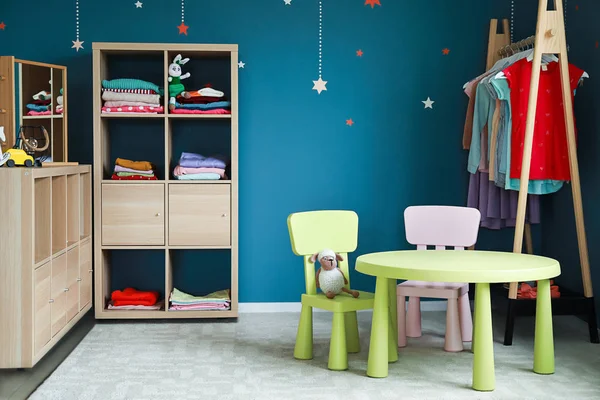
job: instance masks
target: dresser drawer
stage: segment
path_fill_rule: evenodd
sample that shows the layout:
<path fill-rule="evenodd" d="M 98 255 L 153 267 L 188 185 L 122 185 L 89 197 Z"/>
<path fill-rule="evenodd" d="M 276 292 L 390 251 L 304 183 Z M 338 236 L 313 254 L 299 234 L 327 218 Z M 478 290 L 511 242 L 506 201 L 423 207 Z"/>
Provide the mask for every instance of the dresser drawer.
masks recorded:
<path fill-rule="evenodd" d="M 230 184 L 170 184 L 169 189 L 169 245 L 176 246 L 229 246 L 231 242 L 231 224 L 230 215 L 231 203 Z"/>
<path fill-rule="evenodd" d="M 164 190 L 164 184 L 102 184 L 102 245 L 165 245 L 165 224 L 164 211 L 165 207 Z"/>

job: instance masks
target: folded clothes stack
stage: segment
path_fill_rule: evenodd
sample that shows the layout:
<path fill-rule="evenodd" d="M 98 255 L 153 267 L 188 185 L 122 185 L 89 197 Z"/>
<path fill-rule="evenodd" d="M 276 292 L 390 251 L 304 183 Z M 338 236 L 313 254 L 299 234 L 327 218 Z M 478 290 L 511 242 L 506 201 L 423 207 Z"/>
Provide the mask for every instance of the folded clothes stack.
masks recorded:
<path fill-rule="evenodd" d="M 229 310 L 231 301 L 230 296 L 230 290 L 222 290 L 203 296 L 194 296 L 174 288 L 173 289 L 170 298 L 170 310 L 203 310 L 207 311 L 212 310 Z"/>
<path fill-rule="evenodd" d="M 126 288 L 123 290 L 116 290 L 112 292 L 111 299 L 108 304 L 108 309 L 135 310 L 161 310 L 164 301 L 158 301 L 159 295 L 158 291 L 140 291 L 133 288 Z"/>
<path fill-rule="evenodd" d="M 205 157 L 199 154 L 182 152 L 179 163 L 174 170 L 174 175 L 175 179 L 182 180 L 227 180 L 228 178 L 225 172 L 225 169 L 227 165 L 227 160 L 225 157 L 217 155 L 210 157 Z"/>
<path fill-rule="evenodd" d="M 115 166 L 113 174 L 111 178 L 113 180 L 158 180 L 154 173 L 153 168 L 151 163 L 147 161 L 133 161 L 121 158 L 117 158 L 115 162 Z"/>
<path fill-rule="evenodd" d="M 63 88 L 61 88 L 60 90 L 60 94 L 61 95 L 57 96 L 57 99 L 56 104 L 57 102 L 56 110 L 56 114 L 63 114 Z"/>
<path fill-rule="evenodd" d="M 189 97 L 185 97 L 178 95 L 176 99 L 175 108 L 171 113 L 176 114 L 231 114 L 231 104 L 225 97 L 223 92 L 207 87 L 199 90 L 188 92 Z"/>
<path fill-rule="evenodd" d="M 103 114 L 113 113 L 124 114 L 159 114 L 164 112 L 164 108 L 161 104 L 160 99 L 162 91 L 156 84 L 138 79 L 122 78 L 121 79 L 105 80 L 102 81 L 102 98 L 104 102 L 102 109 Z"/>
<path fill-rule="evenodd" d="M 29 110 L 26 115 L 31 116 L 52 115 L 51 95 L 49 91 L 42 90 L 32 96 L 32 100 L 25 106 Z"/>

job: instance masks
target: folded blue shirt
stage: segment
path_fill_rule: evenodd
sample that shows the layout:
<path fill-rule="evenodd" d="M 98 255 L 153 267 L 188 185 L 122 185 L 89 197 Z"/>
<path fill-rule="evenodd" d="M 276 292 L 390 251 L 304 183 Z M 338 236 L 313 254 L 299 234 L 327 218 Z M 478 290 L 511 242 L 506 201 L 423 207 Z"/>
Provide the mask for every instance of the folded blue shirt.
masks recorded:
<path fill-rule="evenodd" d="M 182 152 L 179 162 L 180 167 L 193 168 L 216 168 L 225 169 L 228 161 L 224 156 L 217 155 L 210 157 L 206 157 L 199 154 L 192 153 Z"/>

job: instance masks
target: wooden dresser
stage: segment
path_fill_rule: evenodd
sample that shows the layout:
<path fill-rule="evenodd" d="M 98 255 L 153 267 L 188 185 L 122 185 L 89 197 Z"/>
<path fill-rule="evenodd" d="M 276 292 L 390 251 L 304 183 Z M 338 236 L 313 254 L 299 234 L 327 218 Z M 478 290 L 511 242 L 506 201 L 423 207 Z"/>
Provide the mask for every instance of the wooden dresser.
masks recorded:
<path fill-rule="evenodd" d="M 92 289 L 91 184 L 91 165 L 41 168 L 0 168 L 0 328 L 0 368 L 31 368 L 71 329 L 92 306 Z"/>

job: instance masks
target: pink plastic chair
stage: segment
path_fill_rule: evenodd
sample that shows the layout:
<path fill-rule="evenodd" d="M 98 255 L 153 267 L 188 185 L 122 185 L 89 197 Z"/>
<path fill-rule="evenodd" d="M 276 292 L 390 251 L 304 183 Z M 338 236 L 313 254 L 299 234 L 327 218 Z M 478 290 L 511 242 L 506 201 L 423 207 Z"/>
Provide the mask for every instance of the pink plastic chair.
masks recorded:
<path fill-rule="evenodd" d="M 447 299 L 446 328 L 444 350 L 451 352 L 458 352 L 463 350 L 463 342 L 470 342 L 472 338 L 472 319 L 468 294 L 469 288 L 468 283 L 449 283 L 435 282 L 405 281 L 397 286 L 398 324 L 398 347 L 405 347 L 407 343 L 406 337 L 421 337 L 421 320 L 420 297 Z M 413 206 L 406 209 L 404 215 L 405 220 L 406 238 L 409 243 L 417 246 L 417 250 L 427 250 L 427 246 L 435 246 L 435 250 L 446 250 L 446 247 L 454 247 L 454 250 L 462 250 L 475 244 L 477 240 L 481 215 L 477 209 L 464 207 L 442 206 Z M 406 312 L 405 297 L 409 297 L 408 312 Z"/>

